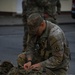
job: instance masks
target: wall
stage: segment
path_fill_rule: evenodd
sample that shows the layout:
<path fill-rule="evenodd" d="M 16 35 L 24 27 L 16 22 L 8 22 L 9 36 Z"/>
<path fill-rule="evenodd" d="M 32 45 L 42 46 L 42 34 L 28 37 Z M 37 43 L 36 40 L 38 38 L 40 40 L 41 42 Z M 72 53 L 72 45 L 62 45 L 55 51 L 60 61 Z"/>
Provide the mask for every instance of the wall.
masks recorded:
<path fill-rule="evenodd" d="M 21 5 L 22 0 L 0 0 L 0 11 L 13 12 L 22 13 L 22 3 Z M 61 7 L 62 5 L 61 10 L 62 11 L 71 11 L 72 1 L 73 0 L 60 0 L 61 2 Z"/>
<path fill-rule="evenodd" d="M 61 11 L 71 11 L 72 4 L 72 0 L 60 0 L 61 2 Z"/>
<path fill-rule="evenodd" d="M 15 0 L 0 0 L 0 11 L 12 12 L 16 12 L 16 7 L 17 1 Z"/>

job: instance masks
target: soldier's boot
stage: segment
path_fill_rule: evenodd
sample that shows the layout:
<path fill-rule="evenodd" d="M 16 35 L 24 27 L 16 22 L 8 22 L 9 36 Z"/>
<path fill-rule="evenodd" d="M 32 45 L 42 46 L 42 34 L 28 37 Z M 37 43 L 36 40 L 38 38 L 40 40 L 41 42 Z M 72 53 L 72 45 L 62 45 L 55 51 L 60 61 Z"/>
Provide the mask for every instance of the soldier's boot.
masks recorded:
<path fill-rule="evenodd" d="M 23 68 L 24 62 L 25 64 L 27 60 L 25 54 L 26 53 L 22 53 L 18 55 L 18 57 L 17 61 L 18 67 L 19 67 Z"/>
<path fill-rule="evenodd" d="M 13 64 L 12 63 L 8 61 L 4 61 L 0 66 L 0 75 L 6 75 L 10 70 L 13 66 Z"/>

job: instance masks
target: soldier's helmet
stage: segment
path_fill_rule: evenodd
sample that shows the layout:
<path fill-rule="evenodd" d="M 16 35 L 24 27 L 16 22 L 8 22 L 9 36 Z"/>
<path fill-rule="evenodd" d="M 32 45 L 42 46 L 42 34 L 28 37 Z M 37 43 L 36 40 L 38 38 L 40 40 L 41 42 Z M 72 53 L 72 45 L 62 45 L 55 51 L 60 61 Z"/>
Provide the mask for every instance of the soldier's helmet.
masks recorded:
<path fill-rule="evenodd" d="M 27 18 L 27 22 L 28 28 L 30 33 L 35 34 L 36 30 L 37 27 L 40 26 L 40 25 L 43 20 L 42 16 L 38 13 L 34 13 L 32 14 Z"/>

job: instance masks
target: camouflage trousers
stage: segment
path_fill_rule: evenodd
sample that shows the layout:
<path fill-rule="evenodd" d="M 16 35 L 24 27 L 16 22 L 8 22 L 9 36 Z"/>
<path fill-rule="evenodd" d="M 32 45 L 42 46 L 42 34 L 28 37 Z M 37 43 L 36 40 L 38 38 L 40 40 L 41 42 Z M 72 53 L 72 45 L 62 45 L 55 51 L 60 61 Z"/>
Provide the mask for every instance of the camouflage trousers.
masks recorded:
<path fill-rule="evenodd" d="M 18 67 L 15 69 L 15 71 L 14 71 L 14 69 L 11 72 L 10 71 L 8 75 L 15 75 L 14 73 L 12 74 L 11 73 L 16 71 L 16 72 L 19 72 L 20 73 L 20 75 L 66 75 L 67 71 L 63 69 L 59 69 L 59 70 L 52 70 L 47 68 L 42 68 L 39 71 L 31 70 L 27 72 L 23 68 L 22 66 L 24 65 L 25 62 L 27 62 L 25 61 L 26 60 L 25 53 L 22 53 L 18 55 L 18 59 L 17 59 L 17 62 L 20 67 Z M 16 74 L 16 75 L 19 75 L 19 74 Z M 17 70 L 17 71 L 16 71 Z"/>
<path fill-rule="evenodd" d="M 57 75 L 52 73 L 52 72 L 49 71 L 51 70 L 47 70 L 47 72 L 46 72 L 41 69 L 38 71 L 31 70 L 29 71 L 25 71 L 23 68 L 13 67 L 7 75 Z"/>
<path fill-rule="evenodd" d="M 23 68 L 13 67 L 8 73 L 7 75 L 66 75 L 66 72 L 63 70 L 62 69 L 58 71 L 54 71 L 54 72 L 49 69 L 45 68 L 45 70 L 41 69 L 38 71 L 33 70 L 27 71 L 26 72 Z"/>

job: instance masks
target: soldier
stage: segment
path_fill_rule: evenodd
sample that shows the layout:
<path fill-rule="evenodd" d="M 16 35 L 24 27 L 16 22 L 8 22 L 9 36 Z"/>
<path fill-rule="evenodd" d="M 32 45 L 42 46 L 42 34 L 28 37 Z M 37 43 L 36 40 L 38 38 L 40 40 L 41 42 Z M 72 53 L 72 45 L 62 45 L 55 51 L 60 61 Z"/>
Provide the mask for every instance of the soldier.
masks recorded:
<path fill-rule="evenodd" d="M 50 4 L 51 3 L 47 0 L 24 0 L 22 1 L 22 5 L 23 13 L 22 11 L 23 19 L 24 27 L 24 31 L 23 44 L 23 48 L 24 46 L 23 51 L 25 51 L 27 43 L 26 39 L 27 41 L 27 37 L 26 37 L 28 32 L 26 31 L 28 31 L 27 22 L 27 18 L 30 14 L 38 12 L 39 13 L 43 16 L 44 12 L 44 7 L 48 7 Z"/>
<path fill-rule="evenodd" d="M 23 2 L 22 2 L 22 9 L 23 9 L 23 23 L 24 23 L 24 38 L 23 38 L 23 46 L 24 48 L 23 51 L 25 51 L 26 45 L 27 44 L 27 41 L 26 40 L 27 38 L 26 35 L 27 35 L 27 21 L 26 20 L 27 20 L 27 18 L 31 13 L 34 13 L 34 12 L 39 12 L 42 16 L 44 16 L 45 19 L 50 20 L 51 22 L 56 23 L 56 19 L 55 19 L 55 6 L 57 6 L 57 9 L 59 9 L 60 12 L 60 7 L 61 7 L 60 2 L 59 0 L 58 1 L 51 1 L 49 2 L 48 0 L 36 0 L 35 2 L 34 0 L 23 0 Z M 45 15 L 44 15 L 44 12 L 45 12 Z M 46 12 L 48 12 L 46 13 Z M 54 2 L 55 2 L 55 3 Z M 54 3 L 54 4 L 53 3 Z M 55 4 L 55 5 L 54 4 Z M 54 10 L 53 9 L 54 9 Z M 48 14 L 49 13 L 49 14 Z M 49 15 L 49 16 L 48 16 Z"/>
<path fill-rule="evenodd" d="M 36 39 L 33 40 L 33 41 L 29 39 L 28 39 L 29 41 L 27 45 L 27 47 L 26 51 L 19 55 L 18 58 L 18 64 L 22 69 L 23 67 L 26 73 L 25 75 L 66 75 L 67 73 L 68 67 L 69 69 L 70 55 L 70 51 L 67 40 L 64 33 L 61 28 L 57 25 L 53 23 L 52 23 L 49 21 L 44 20 L 38 13 L 33 13 L 35 14 L 31 14 L 28 18 L 27 20 L 28 30 L 28 34 L 30 34 L 36 38 Z M 35 46 L 31 46 L 32 44 L 32 42 L 34 42 L 33 45 Z"/>
<path fill-rule="evenodd" d="M 23 0 L 22 4 L 23 14 L 22 12 L 23 16 L 24 30 L 23 44 L 23 51 L 25 51 L 27 43 L 27 34 L 28 34 L 27 30 L 28 32 L 27 27 L 27 17 L 32 13 L 37 12 L 41 14 L 44 18 L 45 19 L 50 21 L 54 23 L 58 23 L 56 21 L 56 16 L 55 18 L 56 12 L 55 8 L 57 5 L 57 12 L 60 13 L 61 5 L 59 0 L 54 1 L 52 0 L 48 1 L 50 0 L 35 0 L 37 1 L 33 0 Z"/>

